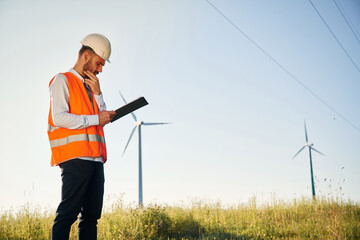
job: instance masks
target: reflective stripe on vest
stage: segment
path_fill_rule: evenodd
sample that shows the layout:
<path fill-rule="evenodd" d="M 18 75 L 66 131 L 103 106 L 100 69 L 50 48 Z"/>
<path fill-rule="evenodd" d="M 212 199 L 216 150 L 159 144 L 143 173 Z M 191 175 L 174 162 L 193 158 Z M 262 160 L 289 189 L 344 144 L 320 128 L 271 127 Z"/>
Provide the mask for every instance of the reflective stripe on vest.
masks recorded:
<path fill-rule="evenodd" d="M 80 134 L 78 135 L 71 135 L 65 138 L 59 139 L 54 140 L 50 141 L 50 144 L 51 148 L 62 146 L 73 142 L 84 141 L 92 141 L 96 142 L 105 143 L 105 138 L 101 136 L 93 134 L 94 135 Z"/>

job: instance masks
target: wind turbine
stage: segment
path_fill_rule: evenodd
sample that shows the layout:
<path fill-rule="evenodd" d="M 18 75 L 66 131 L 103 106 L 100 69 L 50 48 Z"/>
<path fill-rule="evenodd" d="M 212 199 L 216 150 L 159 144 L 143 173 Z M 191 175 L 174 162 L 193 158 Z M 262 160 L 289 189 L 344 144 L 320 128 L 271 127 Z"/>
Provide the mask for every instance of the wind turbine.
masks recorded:
<path fill-rule="evenodd" d="M 138 171 L 139 177 L 139 206 L 142 206 L 143 204 L 143 195 L 142 176 L 142 157 L 141 138 L 141 126 L 143 125 L 145 126 L 156 125 L 171 124 L 169 123 L 163 123 L 165 122 L 157 123 L 147 123 L 142 121 L 138 121 L 136 115 L 132 112 L 131 114 L 136 124 L 131 133 L 127 143 L 124 149 L 122 156 L 123 156 L 127 148 L 134 133 L 137 127 L 138 131 L 138 144 L 139 150 L 138 154 L 139 162 L 138 161 L 139 167 L 139 173 Z M 127 103 L 120 91 L 119 90 L 119 93 L 125 103 L 126 105 Z"/>
<path fill-rule="evenodd" d="M 306 126 L 305 120 L 304 122 L 305 134 L 306 144 L 296 153 L 292 159 L 294 159 L 303 149 L 307 147 L 309 148 L 310 166 L 311 174 L 312 192 L 313 198 L 315 198 L 315 192 L 314 181 L 313 174 L 312 159 L 311 150 L 313 150 L 318 153 L 324 156 L 326 156 L 320 152 L 313 147 L 314 144 L 308 142 L 308 138 Z"/>

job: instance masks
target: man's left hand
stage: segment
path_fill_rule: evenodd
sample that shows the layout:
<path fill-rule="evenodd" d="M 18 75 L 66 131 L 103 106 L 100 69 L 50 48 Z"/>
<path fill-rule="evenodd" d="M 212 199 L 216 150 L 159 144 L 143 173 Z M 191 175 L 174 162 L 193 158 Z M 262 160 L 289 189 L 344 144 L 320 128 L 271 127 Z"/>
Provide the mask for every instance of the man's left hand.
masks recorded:
<path fill-rule="evenodd" d="M 84 78 L 85 83 L 89 85 L 92 91 L 95 95 L 100 95 L 101 93 L 100 87 L 99 80 L 94 73 L 91 72 L 87 70 L 83 72 L 88 76 L 88 78 Z"/>

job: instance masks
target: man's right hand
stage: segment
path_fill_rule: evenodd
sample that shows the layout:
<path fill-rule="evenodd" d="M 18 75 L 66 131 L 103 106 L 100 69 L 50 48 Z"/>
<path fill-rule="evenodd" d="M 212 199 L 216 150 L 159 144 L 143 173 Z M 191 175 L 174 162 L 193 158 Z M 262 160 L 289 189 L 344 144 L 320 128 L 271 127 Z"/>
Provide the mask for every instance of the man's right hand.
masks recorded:
<path fill-rule="evenodd" d="M 103 111 L 99 113 L 99 125 L 105 126 L 105 125 L 109 123 L 112 118 L 113 118 L 116 113 L 115 111 Z"/>

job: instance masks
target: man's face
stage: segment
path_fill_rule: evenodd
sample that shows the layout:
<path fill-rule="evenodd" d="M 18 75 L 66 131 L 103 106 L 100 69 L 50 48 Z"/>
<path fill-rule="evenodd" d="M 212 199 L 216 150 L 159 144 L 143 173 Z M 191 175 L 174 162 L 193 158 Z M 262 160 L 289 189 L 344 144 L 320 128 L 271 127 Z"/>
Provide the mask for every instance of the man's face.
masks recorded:
<path fill-rule="evenodd" d="M 83 67 L 83 71 L 85 71 L 87 70 L 95 74 L 96 75 L 102 72 L 102 68 L 105 64 L 105 60 L 100 57 L 94 53 L 90 53 L 92 54 L 89 54 L 89 58 L 87 62 L 85 63 Z"/>

